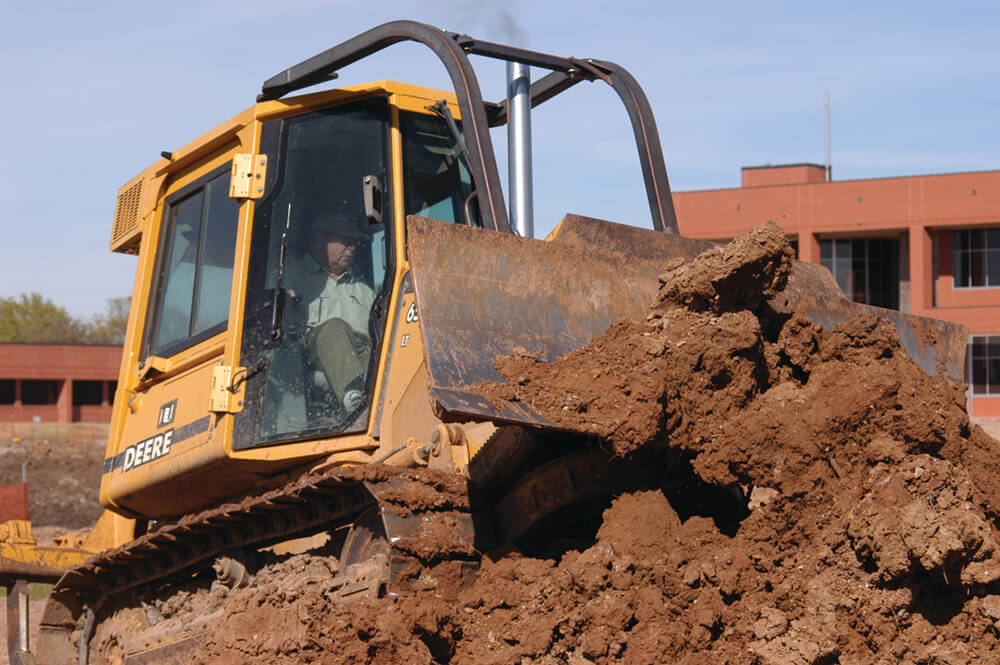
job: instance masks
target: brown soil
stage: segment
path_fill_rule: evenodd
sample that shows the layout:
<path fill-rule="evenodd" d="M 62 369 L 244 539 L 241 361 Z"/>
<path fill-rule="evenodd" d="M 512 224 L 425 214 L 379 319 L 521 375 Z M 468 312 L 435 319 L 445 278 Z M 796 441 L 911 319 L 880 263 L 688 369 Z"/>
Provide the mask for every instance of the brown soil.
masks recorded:
<path fill-rule="evenodd" d="M 1000 662 L 1000 489 L 998 444 L 967 420 L 962 386 L 925 374 L 900 348 L 894 327 L 874 318 L 856 320 L 826 332 L 802 315 L 782 317 L 769 310 L 765 298 L 784 289 L 792 256 L 780 229 L 773 223 L 693 261 L 668 264 L 658 300 L 645 321 L 620 321 L 590 345 L 547 365 L 518 353 L 497 363 L 508 383 L 478 386 L 488 398 L 520 400 L 551 420 L 602 437 L 618 456 L 653 449 L 681 450 L 696 477 L 713 487 L 750 490 L 750 512 L 731 530 L 686 509 L 691 497 L 648 491 L 623 494 L 605 511 L 594 544 L 549 560 L 510 552 L 485 555 L 479 577 L 464 587 L 429 569 L 423 591 L 344 604 L 333 601 L 328 575 L 305 559 L 283 559 L 264 566 L 254 585 L 219 599 L 225 614 L 219 626 L 205 637 L 195 660 L 208 663 L 495 664 L 588 664 L 929 665 Z"/>
<path fill-rule="evenodd" d="M 69 530 L 89 528 L 100 515 L 101 508 L 98 502 L 98 494 L 107 440 L 58 440 L 0 439 L 0 486 L 20 483 L 22 479 L 22 464 L 26 462 L 29 504 L 29 516 L 36 531 L 38 527 L 55 526 Z M 40 535 L 49 533 L 43 530 Z"/>

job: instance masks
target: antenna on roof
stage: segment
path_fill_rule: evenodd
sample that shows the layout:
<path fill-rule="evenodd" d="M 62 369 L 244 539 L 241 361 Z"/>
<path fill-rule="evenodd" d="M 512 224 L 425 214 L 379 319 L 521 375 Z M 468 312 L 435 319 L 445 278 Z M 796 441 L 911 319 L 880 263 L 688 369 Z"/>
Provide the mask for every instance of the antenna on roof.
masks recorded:
<path fill-rule="evenodd" d="M 830 154 L 830 124 L 829 101 L 829 92 L 825 90 L 824 95 L 825 129 L 825 164 L 826 182 L 832 182 L 832 170 Z"/>

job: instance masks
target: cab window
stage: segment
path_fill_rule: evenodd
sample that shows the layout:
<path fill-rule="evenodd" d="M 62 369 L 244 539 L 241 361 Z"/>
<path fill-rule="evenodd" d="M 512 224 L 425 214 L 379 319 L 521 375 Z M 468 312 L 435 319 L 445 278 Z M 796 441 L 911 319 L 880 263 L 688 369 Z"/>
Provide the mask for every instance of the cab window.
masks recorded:
<path fill-rule="evenodd" d="M 403 157 L 406 213 L 451 222 L 466 223 L 480 227 L 478 208 L 474 197 L 469 200 L 473 191 L 472 180 L 464 154 L 444 119 L 439 117 L 410 112 L 401 112 L 400 117 L 404 143 Z M 466 208 L 473 219 L 466 220 Z"/>
<path fill-rule="evenodd" d="M 147 331 L 146 355 L 170 356 L 225 329 L 228 317 L 239 203 L 228 196 L 229 170 L 228 164 L 168 198 L 165 207 L 150 321 Z"/>

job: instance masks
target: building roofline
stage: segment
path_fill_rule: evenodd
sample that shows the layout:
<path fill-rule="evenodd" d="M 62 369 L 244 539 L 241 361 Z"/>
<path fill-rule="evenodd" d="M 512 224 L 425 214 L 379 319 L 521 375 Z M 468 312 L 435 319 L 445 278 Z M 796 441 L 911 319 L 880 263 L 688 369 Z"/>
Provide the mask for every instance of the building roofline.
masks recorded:
<path fill-rule="evenodd" d="M 739 186 L 735 187 L 722 187 L 686 190 L 673 190 L 674 194 L 709 192 L 714 191 L 736 191 L 774 187 L 787 187 L 820 186 L 849 183 L 890 180 L 898 180 L 914 178 L 926 178 L 965 175 L 988 174 L 1000 174 L 1000 169 L 987 169 L 989 170 L 965 171 L 894 176 L 885 176 L 869 178 L 860 178 L 819 182 L 792 183 L 765 185 L 761 185 L 746 187 Z"/>
<path fill-rule="evenodd" d="M 813 167 L 825 169 L 825 165 L 807 162 L 799 162 L 801 163 L 777 164 L 770 164 L 758 165 L 742 166 L 740 170 L 774 169 L 779 168 L 808 167 Z"/>
<path fill-rule="evenodd" d="M 9 346 L 32 346 L 55 347 L 93 348 L 106 348 L 123 349 L 123 344 L 76 344 L 52 342 L 0 342 L 0 347 Z"/>

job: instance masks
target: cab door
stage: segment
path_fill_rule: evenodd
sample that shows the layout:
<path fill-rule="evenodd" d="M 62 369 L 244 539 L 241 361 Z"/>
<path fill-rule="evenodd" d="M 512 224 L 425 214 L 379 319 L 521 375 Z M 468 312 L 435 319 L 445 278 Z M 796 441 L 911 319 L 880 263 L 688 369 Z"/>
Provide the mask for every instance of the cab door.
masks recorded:
<path fill-rule="evenodd" d="M 233 450 L 243 450 L 287 442 L 365 432 L 369 419 L 394 267 L 390 181 L 390 132 L 388 100 L 383 95 L 262 123 L 261 150 L 275 167 L 273 185 L 255 207 L 240 359 L 246 370 L 244 407 L 235 417 Z M 350 323 L 352 340 L 368 345 L 366 363 L 353 385 L 361 401 L 345 401 L 316 356 L 315 332 L 329 317 L 341 317 Z M 319 264 L 325 262 L 316 249 L 316 233 L 331 230 L 317 225 L 332 218 L 352 231 L 356 245 L 349 270 L 337 277 L 341 285 L 323 286 L 329 279 Z M 294 277 L 315 276 L 315 288 L 304 289 L 291 283 Z M 337 298 L 344 298 L 352 314 L 346 315 Z M 380 217 L 371 216 L 372 206 L 382 211 Z"/>

